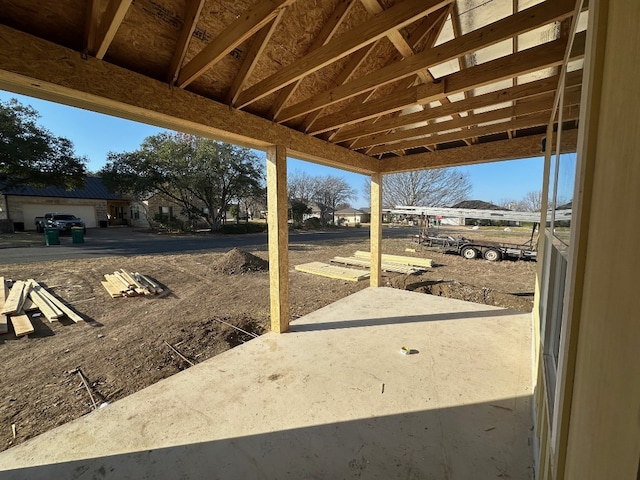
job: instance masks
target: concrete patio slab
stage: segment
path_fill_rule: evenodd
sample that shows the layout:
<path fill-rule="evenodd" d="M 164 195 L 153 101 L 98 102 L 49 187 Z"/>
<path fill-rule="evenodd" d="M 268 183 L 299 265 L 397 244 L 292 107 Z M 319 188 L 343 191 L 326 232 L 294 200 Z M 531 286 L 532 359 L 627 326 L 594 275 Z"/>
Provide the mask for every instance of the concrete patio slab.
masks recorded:
<path fill-rule="evenodd" d="M 459 479 L 532 478 L 531 428 L 531 315 L 482 305 L 387 288 L 369 288 L 295 321 L 286 335 L 268 334 L 200 364 L 86 416 L 0 453 L 0 478 L 20 479 L 149 478 L 275 479 Z M 416 352 L 407 356 L 400 352 L 404 345 Z"/>

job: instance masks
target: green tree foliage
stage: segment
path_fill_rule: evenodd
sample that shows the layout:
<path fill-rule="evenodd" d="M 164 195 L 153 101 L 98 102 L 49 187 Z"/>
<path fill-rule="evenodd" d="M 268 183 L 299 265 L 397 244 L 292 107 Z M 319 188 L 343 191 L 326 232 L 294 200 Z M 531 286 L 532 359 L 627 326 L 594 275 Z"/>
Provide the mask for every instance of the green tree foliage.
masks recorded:
<path fill-rule="evenodd" d="M 202 219 L 215 231 L 220 230 L 225 212 L 234 201 L 260 190 L 263 176 L 258 157 L 247 149 L 191 135 L 165 132 L 145 139 L 140 148 L 133 152 L 109 153 L 107 163 L 100 173 L 109 189 L 142 199 L 159 193 L 181 205 L 183 213 L 191 220 Z"/>
<path fill-rule="evenodd" d="M 292 217 L 294 224 L 294 226 L 298 227 L 302 226 L 304 219 L 304 215 L 311 214 L 312 210 L 307 204 L 306 202 L 299 200 L 291 200 L 290 204 L 291 208 Z"/>
<path fill-rule="evenodd" d="M 85 164 L 87 160 L 76 156 L 72 142 L 64 137 L 57 137 L 47 130 L 37 124 L 38 114 L 32 107 L 23 105 L 14 99 L 7 102 L 0 102 L 0 183 L 8 186 L 27 185 L 42 187 L 51 185 L 70 188 L 83 186 L 86 173 Z"/>

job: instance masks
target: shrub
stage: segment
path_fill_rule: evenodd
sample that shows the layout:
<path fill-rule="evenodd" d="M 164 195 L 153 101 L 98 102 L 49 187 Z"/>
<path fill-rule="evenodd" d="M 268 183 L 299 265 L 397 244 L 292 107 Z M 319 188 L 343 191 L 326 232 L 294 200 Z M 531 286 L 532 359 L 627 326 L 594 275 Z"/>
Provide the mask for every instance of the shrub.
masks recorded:
<path fill-rule="evenodd" d="M 303 222 L 303 227 L 308 230 L 313 229 L 317 229 L 321 228 L 321 222 L 319 218 L 315 217 L 310 217 Z"/>
<path fill-rule="evenodd" d="M 246 223 L 238 224 L 230 223 L 222 225 L 220 232 L 224 234 L 239 234 L 258 233 L 266 231 L 266 224 L 262 223 Z"/>

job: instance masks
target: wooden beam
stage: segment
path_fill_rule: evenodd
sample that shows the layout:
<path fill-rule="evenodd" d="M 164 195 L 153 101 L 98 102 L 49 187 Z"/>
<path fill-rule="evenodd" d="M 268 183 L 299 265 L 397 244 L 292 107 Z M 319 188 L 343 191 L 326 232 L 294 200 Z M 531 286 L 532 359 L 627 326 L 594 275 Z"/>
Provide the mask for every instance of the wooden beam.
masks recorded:
<path fill-rule="evenodd" d="M 89 54 L 95 50 L 94 42 L 96 41 L 97 31 L 100 19 L 97 7 L 98 5 L 98 0 L 88 0 L 86 6 L 85 30 L 83 51 L 85 54 Z"/>
<path fill-rule="evenodd" d="M 88 43 L 91 48 L 88 53 L 93 54 L 97 59 L 103 59 L 109 46 L 113 40 L 117 31 L 125 17 L 127 11 L 131 4 L 132 0 L 110 0 L 97 28 L 89 30 L 94 33 Z M 95 20 L 95 12 L 88 14 Z M 89 8 L 96 8 L 94 6 Z"/>
<path fill-rule="evenodd" d="M 370 249 L 371 253 L 370 260 L 370 287 L 378 287 L 382 286 L 382 226 L 382 201 L 383 191 L 382 193 L 383 178 L 382 174 L 376 173 L 371 176 L 371 208 L 370 231 Z"/>
<path fill-rule="evenodd" d="M 7 285 L 3 276 L 0 276 L 0 311 L 4 308 L 6 297 L 7 299 L 8 293 Z M 8 316 L 4 314 L 0 314 L 0 334 L 8 333 Z"/>
<path fill-rule="evenodd" d="M 432 88 L 433 94 L 438 88 L 442 92 L 440 97 L 435 96 L 432 100 L 462 92 L 511 78 L 558 65 L 563 62 L 566 40 L 560 39 L 524 51 L 513 54 L 451 74 L 440 79 L 438 83 L 413 87 L 408 91 L 421 89 Z M 319 119 L 312 127 L 308 133 L 316 134 L 331 130 L 340 126 L 356 123 L 374 117 L 376 105 L 371 101 L 368 105 L 358 109 L 348 108 Z M 392 99 L 385 99 L 386 112 L 398 111 L 407 107 L 406 96 L 399 97 L 394 108 Z M 574 53 L 574 59 L 583 55 L 585 35 L 580 34 L 576 41 Z"/>
<path fill-rule="evenodd" d="M 285 10 L 281 9 L 278 15 L 268 24 L 264 26 L 254 38 L 250 48 L 247 52 L 239 71 L 227 93 L 226 103 L 233 107 L 241 90 L 252 73 L 261 55 L 280 22 L 283 16 Z"/>
<path fill-rule="evenodd" d="M 304 134 L 253 115 L 204 98 L 185 90 L 168 88 L 167 84 L 90 57 L 85 59 L 77 52 L 0 24 L 0 89 L 82 108 L 149 124 L 263 150 L 268 146 L 276 144 L 285 145 L 293 157 L 359 173 L 372 174 L 377 167 L 377 160 Z M 64 62 L 57 60 L 64 57 Z"/>
<path fill-rule="evenodd" d="M 431 15 L 407 38 L 407 44 L 413 54 L 415 50 L 423 38 L 427 37 L 424 49 L 432 48 L 437 40 L 451 10 L 451 5 Z M 412 76 L 407 77 L 398 85 L 397 90 L 400 91 L 410 88 L 416 83 L 431 83 L 433 78 L 429 71 L 426 69 L 417 73 L 416 77 Z M 363 103 L 368 102 L 378 89 L 375 89 L 354 98 L 353 104 L 357 105 Z M 319 117 L 322 110 L 317 110 L 309 114 L 307 118 L 312 117 L 314 121 Z M 329 135 L 329 141 L 333 141 L 333 137 L 341 130 L 339 129 Z M 305 119 L 305 132 L 309 131 L 312 122 L 307 124 Z M 375 123 L 380 117 L 370 119 L 369 123 Z M 399 51 L 407 51 L 403 48 L 400 48 L 396 45 Z M 371 0 L 376 3 L 378 0 Z"/>
<path fill-rule="evenodd" d="M 468 128 L 464 128 L 458 131 L 437 135 L 431 135 L 427 137 L 395 143 L 380 145 L 372 148 L 369 152 L 370 155 L 378 155 L 389 152 L 417 148 L 427 145 L 443 144 L 457 141 L 472 137 L 477 137 L 502 133 L 510 129 L 514 130 L 546 125 L 549 121 L 551 110 L 530 115 L 525 115 L 509 121 L 484 126 Z M 577 119 L 579 114 L 579 108 L 573 108 L 569 107 L 565 109 L 565 121 Z M 480 114 L 473 117 L 474 123 L 478 121 L 477 118 L 484 114 Z"/>
<path fill-rule="evenodd" d="M 553 108 L 555 93 L 551 92 L 522 100 L 517 104 L 477 114 L 454 118 L 452 120 L 429 124 L 421 127 L 397 131 L 392 133 L 360 138 L 350 148 L 361 148 L 405 140 L 426 135 L 434 135 L 441 131 L 445 131 L 472 126 L 483 123 L 492 122 L 539 112 L 549 111 Z M 580 100 L 580 91 L 572 91 L 565 96 L 565 105 L 578 105 Z"/>
<path fill-rule="evenodd" d="M 332 138 L 333 142 L 339 143 L 344 141 L 372 135 L 392 129 L 396 129 L 400 127 L 406 127 L 431 120 L 451 116 L 457 113 L 466 112 L 506 102 L 524 99 L 528 97 L 555 91 L 558 87 L 559 75 L 554 76 L 476 96 L 455 102 L 431 108 L 426 108 L 421 111 L 389 119 L 383 119 L 374 123 L 342 130 Z M 582 78 L 582 70 L 567 74 L 567 86 L 575 86 L 580 85 Z"/>
<path fill-rule="evenodd" d="M 341 0 L 333 12 L 329 19 L 325 24 L 311 46 L 309 52 L 314 51 L 326 44 L 333 36 L 357 0 Z M 291 97 L 299 85 L 302 79 L 299 79 L 294 82 L 281 89 L 274 102 L 270 114 L 271 118 L 276 118 L 282 109 L 284 105 Z"/>
<path fill-rule="evenodd" d="M 173 84 L 177 79 L 178 73 L 185 57 L 189 44 L 198 22 L 205 0 L 187 0 L 185 8 L 183 25 L 179 36 L 171 63 L 168 76 L 168 83 Z"/>
<path fill-rule="evenodd" d="M 407 89 L 401 90 L 394 95 L 381 98 L 377 100 L 373 100 L 356 106 L 351 106 L 343 110 L 321 118 L 313 125 L 309 129 L 308 133 L 316 134 L 328 131 L 340 126 L 358 122 L 398 111 L 409 106 L 438 100 L 445 96 L 445 82 L 422 84 Z"/>
<path fill-rule="evenodd" d="M 380 171 L 384 174 L 389 174 L 428 169 L 477 164 L 542 156 L 542 141 L 545 135 L 541 134 L 522 137 L 516 137 L 512 139 L 492 142 L 481 143 L 468 146 L 438 150 L 432 152 L 408 155 L 400 157 L 393 157 L 380 160 Z M 577 130 L 563 131 L 561 142 L 561 153 L 575 152 L 577 143 Z"/>
<path fill-rule="evenodd" d="M 450 41 L 385 67 L 351 82 L 316 95 L 311 98 L 283 110 L 282 115 L 283 120 L 294 118 L 390 83 L 412 75 L 424 69 L 465 55 L 534 29 L 544 25 L 571 15 L 573 10 L 572 0 L 560 0 L 556 2 L 545 2 L 483 27 Z"/>
<path fill-rule="evenodd" d="M 279 14 L 279 10 L 291 4 L 294 0 L 262 0 L 232 23 L 182 68 L 178 76 L 177 84 L 180 88 L 184 88 L 222 59 L 226 55 L 272 20 Z"/>
<path fill-rule="evenodd" d="M 357 28 L 351 30 L 277 72 L 242 92 L 238 99 L 238 107 L 241 108 L 264 97 L 277 90 L 334 62 L 387 35 L 389 31 L 406 26 L 451 2 L 451 0 L 424 0 L 420 2 L 410 1 L 400 2 Z"/>
<path fill-rule="evenodd" d="M 289 305 L 288 262 L 288 213 L 286 151 L 284 147 L 275 145 L 267 149 L 267 194 L 270 286 L 270 305 L 271 331 L 284 334 L 289 328 L 289 320 L 290 316 Z"/>

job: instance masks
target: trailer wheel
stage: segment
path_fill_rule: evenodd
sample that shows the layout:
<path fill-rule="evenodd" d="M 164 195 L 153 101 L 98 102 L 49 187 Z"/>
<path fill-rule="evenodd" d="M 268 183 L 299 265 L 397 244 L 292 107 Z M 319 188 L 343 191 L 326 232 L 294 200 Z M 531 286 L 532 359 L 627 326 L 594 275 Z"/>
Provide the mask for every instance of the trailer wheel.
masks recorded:
<path fill-rule="evenodd" d="M 488 261 L 494 262 L 495 261 L 500 261 L 502 258 L 502 254 L 499 250 L 489 249 L 484 252 L 484 259 Z"/>
<path fill-rule="evenodd" d="M 473 259 L 478 257 L 478 251 L 472 247 L 464 247 L 461 251 L 461 256 L 462 256 L 466 259 Z"/>

